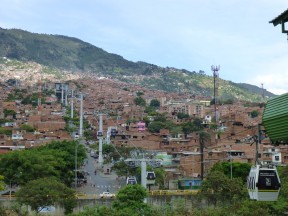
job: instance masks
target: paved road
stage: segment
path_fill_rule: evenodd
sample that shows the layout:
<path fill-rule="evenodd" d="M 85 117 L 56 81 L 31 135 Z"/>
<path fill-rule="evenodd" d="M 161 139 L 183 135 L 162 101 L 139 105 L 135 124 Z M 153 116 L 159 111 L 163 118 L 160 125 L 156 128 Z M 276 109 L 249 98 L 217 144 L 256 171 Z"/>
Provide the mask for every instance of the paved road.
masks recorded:
<path fill-rule="evenodd" d="M 97 160 L 93 158 L 88 154 L 88 156 L 87 154 L 88 159 L 83 169 L 84 170 L 90 174 L 87 177 L 87 184 L 84 185 L 78 188 L 77 191 L 82 193 L 91 194 L 96 194 L 98 195 L 103 192 L 108 190 L 108 191 L 112 193 L 116 193 L 125 183 L 125 179 L 119 179 L 117 175 L 113 172 L 106 173 L 108 168 L 110 171 L 110 166 L 106 165 L 101 166 L 97 161 Z M 95 175 L 95 171 L 96 169 L 96 173 Z"/>

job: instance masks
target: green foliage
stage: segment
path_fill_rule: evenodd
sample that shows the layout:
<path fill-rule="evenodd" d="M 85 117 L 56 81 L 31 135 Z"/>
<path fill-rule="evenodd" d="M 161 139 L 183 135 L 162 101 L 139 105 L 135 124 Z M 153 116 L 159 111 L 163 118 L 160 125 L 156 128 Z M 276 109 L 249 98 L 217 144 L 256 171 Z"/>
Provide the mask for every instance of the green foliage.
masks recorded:
<path fill-rule="evenodd" d="M 207 199 L 207 200 L 215 205 L 219 202 L 223 202 L 223 203 L 227 202 L 238 201 L 246 197 L 247 196 L 247 192 L 244 187 L 243 184 L 242 180 L 240 178 L 236 178 L 230 179 L 223 173 L 218 171 L 214 171 L 210 172 L 202 183 L 200 190 L 200 194 Z"/>
<path fill-rule="evenodd" d="M 0 119 L 0 125 L 7 122 L 11 122 L 11 120 L 7 119 Z"/>
<path fill-rule="evenodd" d="M 4 117 L 10 116 L 14 116 L 12 117 L 14 118 L 16 114 L 17 113 L 13 110 L 4 109 L 3 114 L 4 112 Z"/>
<path fill-rule="evenodd" d="M 41 178 L 27 182 L 27 184 L 21 187 L 16 193 L 16 197 L 18 202 L 22 204 L 29 205 L 31 209 L 37 212 L 39 211 L 39 207 L 55 205 L 55 203 L 63 205 L 65 209 L 65 214 L 72 213 L 73 209 L 76 205 L 75 191 L 69 188 L 55 179 L 56 178 Z"/>
<path fill-rule="evenodd" d="M 5 186 L 4 180 L 4 176 L 0 175 L 0 191 L 4 190 Z"/>
<path fill-rule="evenodd" d="M 161 131 L 159 130 L 165 128 L 165 123 L 160 121 L 155 121 L 151 122 L 148 126 L 148 130 L 152 133 L 158 133 Z"/>
<path fill-rule="evenodd" d="M 143 98 L 139 96 L 140 97 L 136 97 L 134 100 L 134 101 L 136 105 L 145 107 L 146 103 L 145 99 L 143 99 Z"/>
<path fill-rule="evenodd" d="M 160 101 L 156 99 L 152 99 L 150 103 L 150 107 L 152 107 L 159 108 L 160 106 Z"/>
<path fill-rule="evenodd" d="M 145 94 L 144 93 L 144 92 L 141 91 L 137 91 L 136 93 L 137 97 L 139 97 Z"/>
<path fill-rule="evenodd" d="M 0 134 L 11 135 L 12 135 L 12 129 L 11 129 L 0 127 Z"/>
<path fill-rule="evenodd" d="M 188 119 L 190 116 L 188 114 L 179 112 L 178 114 L 177 112 L 177 118 L 180 119 Z"/>
<path fill-rule="evenodd" d="M 89 207 L 86 206 L 85 205 L 84 210 L 76 214 L 72 214 L 72 216 L 104 216 L 117 216 L 119 215 L 116 210 L 113 209 L 103 205 L 99 206 Z"/>
<path fill-rule="evenodd" d="M 194 130 L 194 124 L 191 122 L 186 122 L 181 125 L 182 126 L 182 130 L 185 135 L 192 133 Z"/>
<path fill-rule="evenodd" d="M 26 124 L 24 124 L 20 126 L 21 131 L 22 130 L 26 130 L 28 132 L 33 132 L 35 130 L 33 126 Z"/>
<path fill-rule="evenodd" d="M 149 114 L 147 115 L 154 115 L 152 114 L 156 112 L 155 109 L 156 111 L 155 107 L 149 106 L 148 106 L 146 107 L 145 108 L 144 112 L 147 113 Z"/>
<path fill-rule="evenodd" d="M 126 216 L 124 215 L 143 216 L 141 215 L 150 216 L 154 216 L 153 211 L 151 207 L 145 203 L 144 204 L 144 200 L 147 196 L 147 192 L 145 188 L 138 184 L 134 185 L 128 185 L 118 191 L 115 201 L 112 203 L 112 207 L 121 215 Z"/>
<path fill-rule="evenodd" d="M 26 105 L 29 104 L 30 104 L 34 107 L 36 107 L 38 104 L 38 94 L 36 93 L 32 93 L 31 95 L 27 95 L 21 102 L 21 103 Z"/>
<path fill-rule="evenodd" d="M 246 179 L 249 174 L 251 168 L 251 164 L 248 163 L 232 162 L 232 166 L 231 165 L 231 162 L 218 162 L 212 167 L 211 171 L 218 171 L 223 173 L 228 177 L 230 177 L 231 175 L 231 167 L 232 167 L 232 176 L 234 178 L 241 178 L 243 182 L 246 182 Z"/>
<path fill-rule="evenodd" d="M 194 130 L 196 131 L 200 131 L 204 129 L 202 128 L 204 128 L 202 124 L 202 120 L 198 118 L 196 118 L 193 120 Z"/>
<path fill-rule="evenodd" d="M 13 66 L 17 68 L 24 68 L 23 63 L 15 60 L 30 61 L 34 61 L 45 66 L 43 73 L 53 74 L 56 78 L 60 78 L 62 74 L 61 70 L 90 71 L 94 71 L 101 75 L 107 76 L 112 75 L 122 81 L 144 86 L 147 88 L 171 92 L 180 91 L 190 93 L 196 95 L 213 96 L 213 77 L 205 75 L 205 71 L 199 71 L 199 73 L 167 67 L 163 68 L 149 63 L 128 61 L 119 55 L 111 54 L 99 48 L 75 38 L 57 35 L 37 34 L 30 33 L 26 31 L 15 29 L 8 30 L 4 29 L 0 29 L 0 56 L 5 56 L 13 60 L 7 61 L 2 60 L 0 63 L 6 66 Z M 261 89 L 257 87 L 251 90 L 251 85 L 238 84 L 220 79 L 218 81 L 220 87 L 219 92 L 219 97 L 223 101 L 231 99 L 235 100 L 262 101 Z M 139 75 L 143 75 L 143 78 L 139 79 Z M 149 76 L 152 74 L 157 76 Z M 267 96 L 274 96 L 272 94 Z"/>
<path fill-rule="evenodd" d="M 74 181 L 75 157 L 75 148 L 76 142 L 72 141 L 72 142 L 65 141 L 59 142 L 54 141 L 49 144 L 42 146 L 38 148 L 29 149 L 24 151 L 13 151 L 6 154 L 0 156 L 0 175 L 5 176 L 5 183 L 8 184 L 10 180 L 13 180 L 13 184 L 17 183 L 21 185 L 25 185 L 28 182 L 35 179 L 47 177 L 55 177 L 68 186 Z M 86 157 L 86 153 L 84 148 L 82 145 L 78 145 L 77 156 L 78 154 L 78 162 L 77 166 L 79 167 L 83 162 Z"/>
<path fill-rule="evenodd" d="M 204 131 L 200 131 L 199 134 L 199 141 L 201 146 L 205 146 L 206 142 L 208 142 L 211 138 L 210 134 Z"/>
<path fill-rule="evenodd" d="M 253 118 L 258 117 L 259 113 L 259 111 L 257 110 L 253 110 L 251 113 L 251 118 Z"/>

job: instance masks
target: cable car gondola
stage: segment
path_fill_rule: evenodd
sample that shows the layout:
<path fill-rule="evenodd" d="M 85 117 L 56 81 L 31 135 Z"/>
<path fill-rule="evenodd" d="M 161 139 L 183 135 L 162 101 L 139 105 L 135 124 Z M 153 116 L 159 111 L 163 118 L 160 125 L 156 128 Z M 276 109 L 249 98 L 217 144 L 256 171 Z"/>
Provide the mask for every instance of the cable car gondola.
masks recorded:
<path fill-rule="evenodd" d="M 129 177 L 128 177 L 126 181 L 126 185 L 130 184 L 133 185 L 137 184 L 137 181 L 135 176 L 131 176 Z"/>
<path fill-rule="evenodd" d="M 146 183 L 149 184 L 155 184 L 156 176 L 154 171 L 147 171 L 146 178 Z"/>
<path fill-rule="evenodd" d="M 98 138 L 103 137 L 103 132 L 101 131 L 97 131 L 97 136 Z"/>
<path fill-rule="evenodd" d="M 275 166 L 268 165 L 268 166 L 261 165 L 252 166 L 249 175 L 247 179 L 247 187 L 249 194 L 250 199 L 260 201 L 276 201 L 278 198 L 279 193 L 281 185 L 280 186 L 280 181 L 277 170 Z"/>
<path fill-rule="evenodd" d="M 111 131 L 111 137 L 115 138 L 115 137 L 118 133 L 117 129 L 116 128 L 112 128 Z"/>

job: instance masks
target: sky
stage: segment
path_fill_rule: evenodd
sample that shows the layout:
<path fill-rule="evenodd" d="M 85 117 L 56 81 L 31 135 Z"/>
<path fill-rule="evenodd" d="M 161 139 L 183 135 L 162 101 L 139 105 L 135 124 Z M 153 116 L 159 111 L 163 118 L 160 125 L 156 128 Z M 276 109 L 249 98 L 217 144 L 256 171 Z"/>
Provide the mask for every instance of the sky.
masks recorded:
<path fill-rule="evenodd" d="M 211 65 L 220 66 L 219 77 L 223 79 L 238 83 L 247 83 L 261 87 L 275 94 L 288 93 L 288 47 L 287 34 L 282 34 L 280 25 L 274 26 L 269 22 L 288 9 L 288 0 L 282 0 L 80 0 L 0 0 L 0 27 L 7 29 L 15 28 L 26 30 L 30 32 L 57 35 L 63 35 L 78 38 L 111 53 L 117 54 L 128 60 L 135 62 L 142 61 L 164 67 L 172 67 L 197 72 L 201 70 L 212 76 Z"/>

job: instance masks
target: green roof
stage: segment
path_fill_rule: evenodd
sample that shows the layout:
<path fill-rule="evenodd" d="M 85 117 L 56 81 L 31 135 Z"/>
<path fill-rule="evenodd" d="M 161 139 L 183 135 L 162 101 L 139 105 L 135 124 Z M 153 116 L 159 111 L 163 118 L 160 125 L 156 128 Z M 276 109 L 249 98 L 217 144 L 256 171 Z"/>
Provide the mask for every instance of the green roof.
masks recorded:
<path fill-rule="evenodd" d="M 288 93 L 284 94 L 269 100 L 266 104 L 262 118 L 262 123 L 264 126 L 267 134 L 271 141 L 271 142 L 276 144 L 281 142 L 288 143 Z"/>

